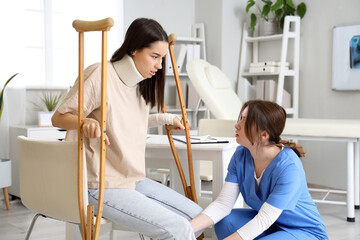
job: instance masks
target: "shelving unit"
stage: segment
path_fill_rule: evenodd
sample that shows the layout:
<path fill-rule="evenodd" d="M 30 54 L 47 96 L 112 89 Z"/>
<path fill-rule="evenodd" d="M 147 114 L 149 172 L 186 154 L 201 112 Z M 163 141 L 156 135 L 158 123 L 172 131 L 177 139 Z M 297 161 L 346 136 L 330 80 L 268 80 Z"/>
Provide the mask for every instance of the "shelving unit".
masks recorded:
<path fill-rule="evenodd" d="M 255 36 L 250 36 L 248 28 L 246 24 L 244 24 L 241 47 L 241 52 L 239 70 L 239 77 L 245 78 L 249 79 L 252 84 L 256 84 L 256 80 L 260 77 L 268 76 L 277 81 L 276 101 L 280 106 L 282 103 L 283 93 L 285 81 L 293 81 L 291 89 L 289 90 L 292 99 L 291 107 L 285 109 L 288 115 L 290 115 L 294 118 L 298 118 L 299 96 L 299 65 L 300 43 L 300 17 L 296 16 L 286 16 L 284 23 L 283 33 L 269 36 L 258 36 L 257 32 L 255 32 Z M 280 61 L 279 71 L 268 73 L 269 72 L 252 73 L 248 72 L 249 66 L 247 51 L 248 49 L 248 44 L 252 44 L 252 51 L 250 57 L 252 63 L 259 63 L 259 43 L 269 41 L 278 41 L 281 40 Z M 290 40 L 294 42 L 292 50 L 293 50 L 292 58 L 288 57 L 288 46 Z M 285 65 L 287 61 L 290 62 L 290 69 L 286 69 Z"/>
<path fill-rule="evenodd" d="M 192 24 L 192 37 L 184 37 L 178 36 L 174 47 L 175 48 L 181 44 L 186 44 L 184 45 L 193 44 L 200 45 L 200 58 L 206 60 L 205 38 L 205 35 L 204 24 L 200 23 L 196 24 Z M 188 76 L 186 72 L 184 72 L 185 68 L 185 67 L 182 67 L 183 71 L 179 71 L 179 76 L 182 77 L 186 77 Z M 172 70 L 171 73 L 167 73 L 167 76 L 174 76 Z M 186 65 L 186 60 L 184 60 L 184 66 Z M 171 66 L 170 62 L 168 62 L 168 65 Z"/>

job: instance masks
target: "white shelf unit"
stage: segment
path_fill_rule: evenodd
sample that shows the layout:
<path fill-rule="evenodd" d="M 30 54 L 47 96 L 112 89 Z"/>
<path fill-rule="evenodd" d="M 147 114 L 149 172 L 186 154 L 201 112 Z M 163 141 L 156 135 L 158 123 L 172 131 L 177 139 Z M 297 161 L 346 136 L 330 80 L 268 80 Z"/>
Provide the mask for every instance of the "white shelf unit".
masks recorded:
<path fill-rule="evenodd" d="M 199 45 L 200 47 L 200 59 L 206 60 L 205 36 L 205 33 L 204 24 L 200 23 L 198 23 L 192 25 L 192 37 L 184 37 L 178 36 L 176 41 L 175 44 L 174 49 L 177 45 L 182 44 L 186 44 L 184 45 L 192 44 Z M 186 72 L 184 72 L 185 68 L 186 67 L 182 67 L 183 71 L 179 72 L 179 77 L 186 77 L 188 76 Z M 174 76 L 173 72 L 165 74 L 168 76 Z M 186 65 L 186 56 L 183 64 Z M 166 64 L 171 65 L 170 61 Z"/>
<path fill-rule="evenodd" d="M 178 47 L 180 44 L 191 45 L 200 45 L 200 59 L 206 60 L 205 35 L 205 29 L 203 23 L 197 23 L 192 25 L 192 32 L 191 37 L 184 37 L 178 36 L 174 46 L 174 48 Z M 200 106 L 199 101 L 196 108 L 190 107 L 192 108 L 186 108 L 187 113 L 189 114 L 190 120 L 192 123 L 192 128 L 197 128 L 197 117 L 199 112 L 203 112 L 205 116 L 210 116 L 209 110 L 205 107 Z M 174 97 L 172 93 L 170 97 L 175 102 L 171 101 L 167 102 L 167 112 L 176 114 L 181 113 L 181 109 L 173 105 L 176 101 L 177 93 Z M 186 55 L 183 64 L 182 62 L 183 67 L 180 69 L 179 74 L 180 81 L 190 81 L 187 74 L 186 69 L 187 57 Z M 167 78 L 175 77 L 174 76 L 173 72 L 166 74 Z M 174 83 L 170 82 L 167 87 L 167 89 L 170 87 L 174 87 Z M 167 62 L 167 65 L 171 65 L 171 62 Z M 182 89 L 183 93 L 184 95 L 184 89 Z M 177 56 L 174 57 L 177 58 Z"/>
<path fill-rule="evenodd" d="M 285 109 L 288 115 L 290 115 L 294 118 L 298 118 L 299 98 L 299 66 L 300 44 L 300 17 L 296 16 L 287 16 L 284 22 L 283 33 L 274 35 L 264 36 L 257 36 L 257 32 L 256 30 L 254 36 L 249 36 L 249 30 L 246 24 L 244 24 L 241 47 L 241 52 L 239 70 L 239 77 L 245 78 L 249 79 L 252 84 L 256 84 L 256 80 L 260 77 L 269 76 L 276 80 L 277 80 L 276 103 L 280 105 L 282 104 L 283 93 L 285 81 L 293 81 L 290 91 L 292 101 L 291 102 L 291 107 Z M 280 60 L 279 72 L 265 73 L 267 72 L 252 73 L 248 72 L 249 64 L 247 64 L 248 57 L 247 52 L 248 48 L 248 44 L 252 44 L 252 51 L 250 57 L 252 63 L 259 63 L 259 45 L 261 42 L 272 41 L 281 41 Z M 289 41 L 293 41 L 293 45 L 292 49 L 293 53 L 291 59 L 289 59 L 288 54 L 289 50 L 288 49 Z M 286 69 L 285 65 L 287 61 L 290 62 L 290 68 Z"/>

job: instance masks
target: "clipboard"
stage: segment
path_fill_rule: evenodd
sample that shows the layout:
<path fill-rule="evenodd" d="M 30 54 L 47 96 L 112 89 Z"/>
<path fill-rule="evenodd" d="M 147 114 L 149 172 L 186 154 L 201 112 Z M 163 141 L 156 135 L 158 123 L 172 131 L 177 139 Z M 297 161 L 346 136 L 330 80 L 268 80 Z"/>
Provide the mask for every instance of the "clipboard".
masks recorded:
<path fill-rule="evenodd" d="M 192 144 L 212 144 L 225 143 L 229 143 L 229 141 L 224 139 L 213 137 L 209 135 L 204 135 L 206 136 L 190 136 L 191 145 Z M 185 136 L 173 136 L 173 139 L 179 142 L 185 143 L 186 145 L 186 140 Z"/>

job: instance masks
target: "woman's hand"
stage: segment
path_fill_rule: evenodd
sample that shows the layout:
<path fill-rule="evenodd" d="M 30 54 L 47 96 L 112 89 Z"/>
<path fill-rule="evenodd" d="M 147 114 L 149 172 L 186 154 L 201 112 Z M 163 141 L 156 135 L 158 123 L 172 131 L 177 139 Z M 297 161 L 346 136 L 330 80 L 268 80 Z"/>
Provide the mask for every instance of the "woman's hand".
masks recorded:
<path fill-rule="evenodd" d="M 173 118 L 173 122 L 174 130 L 184 130 L 185 128 L 183 124 L 182 125 L 182 120 L 181 120 L 177 117 L 176 116 Z"/>
<path fill-rule="evenodd" d="M 101 135 L 101 130 L 99 122 L 94 119 L 90 118 L 84 118 L 84 122 L 82 126 L 82 129 L 85 137 L 90 138 L 99 138 Z M 110 145 L 110 143 L 108 138 L 105 134 L 105 143 L 106 145 Z"/>

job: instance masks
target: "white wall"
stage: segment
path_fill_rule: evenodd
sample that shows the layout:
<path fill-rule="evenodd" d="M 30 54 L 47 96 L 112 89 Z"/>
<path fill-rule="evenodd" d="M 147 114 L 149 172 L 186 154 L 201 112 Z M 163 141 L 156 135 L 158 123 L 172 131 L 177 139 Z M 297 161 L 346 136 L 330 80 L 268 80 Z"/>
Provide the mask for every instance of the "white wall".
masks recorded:
<path fill-rule="evenodd" d="M 222 1 L 212 0 L 195 0 L 195 21 L 199 23 L 204 23 L 205 27 L 206 45 L 207 61 L 221 68 L 221 47 L 222 37 L 221 33 L 222 25 L 221 27 L 222 17 Z"/>
<path fill-rule="evenodd" d="M 360 119 L 360 108 L 358 104 L 360 100 L 360 92 L 336 92 L 331 89 L 332 67 L 332 30 L 334 26 L 360 23 L 359 15 L 360 1 L 356 0 L 347 0 L 346 3 L 335 0 L 319 0 L 315 1 L 307 0 L 295 0 L 294 3 L 306 2 L 307 12 L 301 23 L 300 77 L 300 101 L 299 116 L 305 118 L 354 119 Z M 195 21 L 200 22 L 205 22 L 206 34 L 208 61 L 220 67 L 235 85 L 237 77 L 239 58 L 239 51 L 241 36 L 241 29 L 244 21 L 247 21 L 249 17 L 245 12 L 246 1 L 229 0 L 225 1 L 207 0 L 195 0 Z M 339 188 L 346 188 L 346 178 L 337 176 L 346 176 L 346 143 L 302 142 L 307 153 L 304 163 L 307 178 L 309 183 Z"/>
<path fill-rule="evenodd" d="M 195 0 L 195 21 L 205 23 L 206 37 L 207 51 L 208 61 L 222 69 L 232 83 L 235 90 L 238 76 L 238 71 L 239 57 L 241 33 L 242 26 L 247 17 L 245 14 L 245 7 L 246 1 L 230 0 L 225 1 L 209 0 Z"/>
<path fill-rule="evenodd" d="M 145 17 L 154 19 L 158 21 L 163 27 L 168 34 L 175 33 L 179 36 L 191 36 L 191 27 L 194 22 L 194 0 L 184 0 L 180 1 L 172 0 L 124 0 L 124 32 L 134 19 L 141 17 Z"/>
<path fill-rule="evenodd" d="M 360 24 L 359 13 L 360 5 L 360 1 L 356 0 L 349 0 L 345 3 L 334 0 L 319 0 L 315 1 L 307 0 L 294 0 L 295 5 L 304 1 L 307 6 L 307 12 L 301 23 L 300 77 L 300 100 L 299 116 L 303 118 L 356 119 L 360 119 L 360 108 L 357 103 L 360 102 L 360 91 L 346 92 L 339 92 L 331 90 L 332 66 L 332 30 L 334 26 L 356 24 Z M 302 142 L 307 153 L 307 157 L 303 163 L 307 175 L 307 179 L 309 183 L 339 188 L 346 188 L 346 178 L 337 176 L 346 176 L 346 144 L 342 143 L 308 142 Z M 222 16 L 222 43 L 218 45 L 221 49 L 222 60 L 220 65 L 224 72 L 233 80 L 235 64 L 232 57 L 239 52 L 233 43 L 240 40 L 241 34 L 239 34 L 237 24 L 234 20 L 233 7 L 239 8 L 238 12 L 242 15 L 239 19 L 242 27 L 242 22 L 247 21 L 249 17 L 244 10 L 246 5 L 245 1 L 238 3 L 230 1 L 223 1 L 223 7 L 221 11 Z M 262 57 L 267 58 L 274 53 L 274 49 L 270 49 Z M 233 35 L 232 39 L 227 38 Z"/>
<path fill-rule="evenodd" d="M 356 0 L 339 1 L 335 0 L 316 0 L 318 1 L 305 0 L 308 9 L 304 18 L 301 23 L 301 43 L 300 76 L 300 117 L 309 118 L 350 119 L 356 119 L 360 120 L 360 108 L 358 104 L 360 101 L 360 91 L 348 92 L 340 92 L 331 90 L 332 68 L 332 33 L 334 26 L 345 25 L 360 24 L 359 13 L 360 5 L 360 1 Z M 308 181 L 312 183 L 340 188 L 345 188 L 346 184 L 346 179 L 337 176 L 346 176 L 346 145 L 335 143 L 323 143 L 305 142 L 304 145 L 308 155 L 304 163 Z"/>

